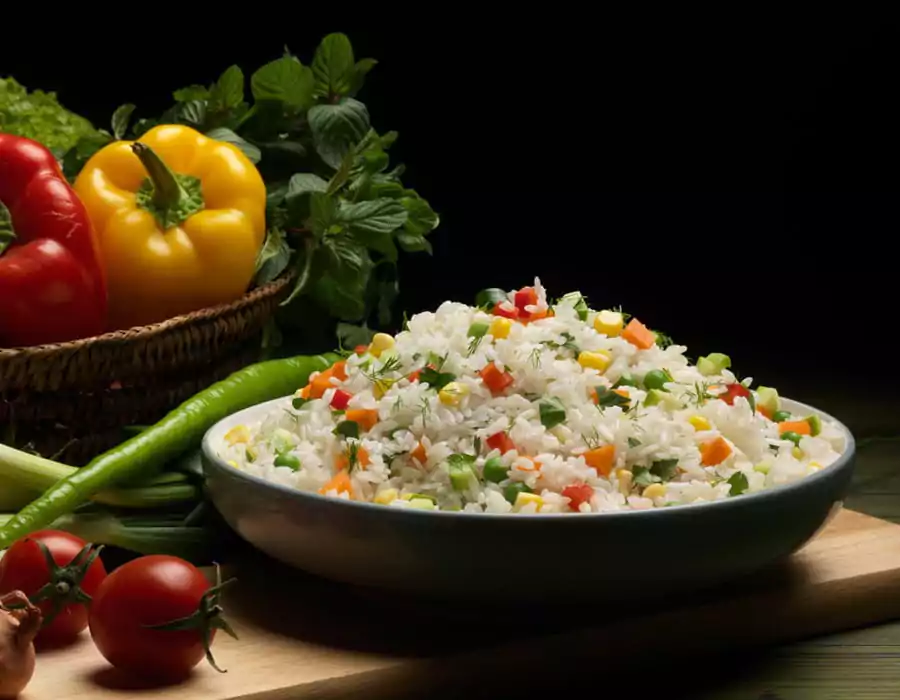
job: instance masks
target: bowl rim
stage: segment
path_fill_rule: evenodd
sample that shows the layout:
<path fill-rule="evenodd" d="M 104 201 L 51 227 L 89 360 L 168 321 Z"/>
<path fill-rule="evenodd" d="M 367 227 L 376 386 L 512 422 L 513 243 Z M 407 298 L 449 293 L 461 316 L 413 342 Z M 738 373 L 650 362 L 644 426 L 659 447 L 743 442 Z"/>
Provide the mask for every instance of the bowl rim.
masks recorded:
<path fill-rule="evenodd" d="M 301 490 L 267 480 L 232 467 L 215 452 L 212 443 L 219 433 L 227 430 L 226 425 L 243 415 L 263 411 L 264 407 L 279 405 L 293 397 L 285 396 L 248 407 L 221 419 L 206 432 L 201 443 L 205 474 L 209 464 L 228 475 L 277 492 L 302 502 L 307 499 L 324 507 L 347 508 L 360 513 L 376 513 L 383 517 L 450 518 L 463 521 L 541 522 L 579 522 L 601 518 L 666 518 L 744 508 L 775 498 L 786 497 L 808 489 L 815 484 L 832 480 L 835 473 L 845 471 L 852 463 L 856 449 L 856 440 L 846 424 L 827 413 L 808 404 L 782 396 L 781 402 L 787 402 L 793 408 L 818 415 L 822 419 L 830 421 L 844 433 L 846 443 L 844 451 L 836 461 L 816 473 L 786 484 L 732 498 L 640 510 L 625 510 L 584 513 L 495 513 L 388 508 L 383 505 L 362 501 L 354 501 Z"/>

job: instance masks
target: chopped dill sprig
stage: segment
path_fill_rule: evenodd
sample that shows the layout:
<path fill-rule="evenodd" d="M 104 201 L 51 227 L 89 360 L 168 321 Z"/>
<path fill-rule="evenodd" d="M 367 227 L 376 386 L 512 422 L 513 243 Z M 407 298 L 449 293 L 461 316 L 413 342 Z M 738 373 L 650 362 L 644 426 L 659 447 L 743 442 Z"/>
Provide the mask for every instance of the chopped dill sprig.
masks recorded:
<path fill-rule="evenodd" d="M 541 367 L 541 348 L 537 346 L 533 348 L 529 356 L 529 361 L 533 368 L 538 369 Z"/>
<path fill-rule="evenodd" d="M 400 370 L 402 363 L 399 357 L 395 355 L 389 357 L 380 367 L 374 370 L 362 369 L 363 373 L 371 382 L 375 383 L 382 379 L 387 375 L 393 372 Z"/>

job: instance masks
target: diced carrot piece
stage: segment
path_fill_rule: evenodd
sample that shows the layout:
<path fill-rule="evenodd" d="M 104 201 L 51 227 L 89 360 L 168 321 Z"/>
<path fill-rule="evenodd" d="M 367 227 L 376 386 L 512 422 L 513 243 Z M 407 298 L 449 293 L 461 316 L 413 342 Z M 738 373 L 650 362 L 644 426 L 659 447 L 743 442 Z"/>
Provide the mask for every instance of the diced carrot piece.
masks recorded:
<path fill-rule="evenodd" d="M 714 466 L 719 464 L 729 457 L 732 453 L 732 449 L 726 440 L 723 437 L 719 436 L 711 440 L 700 445 L 701 461 L 704 466 Z"/>
<path fill-rule="evenodd" d="M 424 445 L 420 442 L 418 442 L 415 448 L 410 452 L 410 456 L 419 462 L 420 465 L 425 466 L 427 459 L 427 454 Z"/>
<path fill-rule="evenodd" d="M 330 367 L 319 373 L 310 383 L 310 398 L 317 399 L 322 398 L 326 390 L 332 387 L 331 381 L 330 381 L 333 375 L 333 368 Z"/>
<path fill-rule="evenodd" d="M 378 423 L 379 417 L 377 409 L 352 409 L 345 412 L 345 420 L 356 422 L 365 432 L 370 430 Z"/>
<path fill-rule="evenodd" d="M 368 346 L 366 345 L 357 345 L 354 350 L 354 353 L 358 355 L 363 355 L 367 353 L 368 351 Z"/>
<path fill-rule="evenodd" d="M 627 390 L 621 388 L 613 389 L 614 393 L 615 393 L 625 398 L 630 398 L 629 394 Z"/>
<path fill-rule="evenodd" d="M 335 490 L 339 493 L 349 493 L 352 499 L 353 495 L 352 486 L 348 471 L 343 469 L 319 489 L 319 493 L 323 495 L 332 490 Z"/>
<path fill-rule="evenodd" d="M 493 394 L 498 394 L 505 390 L 507 387 L 513 383 L 514 379 L 511 374 L 498 368 L 494 362 L 491 362 L 483 368 L 480 373 L 483 382 Z"/>
<path fill-rule="evenodd" d="M 359 468 L 364 469 L 371 463 L 369 454 L 365 448 L 361 444 L 358 448 L 356 457 Z M 349 470 L 350 466 L 348 453 L 344 452 L 336 456 L 335 465 L 338 470 Z"/>
<path fill-rule="evenodd" d="M 764 416 L 770 420 L 772 419 L 773 415 L 772 411 L 767 408 L 763 406 L 757 406 L 757 411 Z"/>
<path fill-rule="evenodd" d="M 339 380 L 339 381 L 343 381 L 347 379 L 346 366 L 346 362 L 342 360 L 335 363 L 330 368 L 333 376 Z"/>
<path fill-rule="evenodd" d="M 611 473 L 615 460 L 615 447 L 612 445 L 604 445 L 587 451 L 583 456 L 587 465 L 595 469 L 599 475 L 606 477 Z"/>
<path fill-rule="evenodd" d="M 539 461 L 527 458 L 526 458 L 528 463 L 524 465 L 518 463 L 515 468 L 519 471 L 530 472 L 539 471 L 541 467 L 541 463 Z"/>
<path fill-rule="evenodd" d="M 802 420 L 798 421 L 785 421 L 778 424 L 779 428 L 779 433 L 783 434 L 787 432 L 794 432 L 800 435 L 811 435 L 811 427 L 808 421 Z"/>
<path fill-rule="evenodd" d="M 626 326 L 621 333 L 621 337 L 639 349 L 645 350 L 651 348 L 655 342 L 655 334 L 634 317 Z"/>
<path fill-rule="evenodd" d="M 310 385 L 307 385 L 301 389 L 299 393 L 299 397 L 305 399 L 309 399 L 310 397 L 311 388 Z"/>
<path fill-rule="evenodd" d="M 551 315 L 549 309 L 543 309 L 527 315 L 523 318 L 519 319 L 524 323 L 528 324 L 527 323 L 545 318 Z"/>
<path fill-rule="evenodd" d="M 420 375 L 422 370 L 418 369 L 409 374 L 407 378 L 411 383 L 418 382 L 420 378 Z"/>

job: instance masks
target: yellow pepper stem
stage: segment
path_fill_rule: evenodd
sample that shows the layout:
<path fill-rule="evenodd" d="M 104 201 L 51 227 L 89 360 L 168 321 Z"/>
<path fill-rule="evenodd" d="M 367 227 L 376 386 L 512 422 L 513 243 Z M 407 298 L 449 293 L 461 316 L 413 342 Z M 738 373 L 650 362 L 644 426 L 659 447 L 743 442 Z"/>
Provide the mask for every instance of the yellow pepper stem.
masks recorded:
<path fill-rule="evenodd" d="M 152 213 L 164 230 L 177 226 L 194 214 L 203 209 L 204 205 L 199 179 L 190 176 L 177 174 L 171 170 L 161 157 L 150 147 L 140 142 L 134 142 L 130 148 L 139 159 L 147 172 L 149 179 L 140 189 L 137 194 L 138 205 Z"/>

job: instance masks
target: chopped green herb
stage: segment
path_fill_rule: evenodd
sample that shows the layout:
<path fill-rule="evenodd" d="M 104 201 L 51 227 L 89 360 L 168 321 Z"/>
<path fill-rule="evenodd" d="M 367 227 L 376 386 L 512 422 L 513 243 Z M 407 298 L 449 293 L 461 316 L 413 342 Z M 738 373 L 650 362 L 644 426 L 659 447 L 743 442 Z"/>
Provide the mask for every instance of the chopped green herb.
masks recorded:
<path fill-rule="evenodd" d="M 400 359 L 397 355 L 388 355 L 383 361 L 380 367 L 371 371 L 363 370 L 364 375 L 372 382 L 375 383 L 389 374 L 400 370 L 402 363 Z M 366 364 L 367 368 L 372 365 Z"/>
<path fill-rule="evenodd" d="M 599 386 L 595 389 L 597 396 L 597 408 L 601 410 L 615 406 L 628 406 L 630 402 L 628 398 L 621 395 L 612 390 Z"/>
<path fill-rule="evenodd" d="M 694 385 L 693 389 L 689 389 L 684 393 L 689 403 L 699 407 L 706 401 L 715 398 L 709 391 L 711 383 L 699 383 L 699 382 Z"/>
<path fill-rule="evenodd" d="M 426 383 L 434 390 L 439 391 L 448 384 L 456 379 L 456 375 L 452 373 L 442 372 L 429 366 L 421 370 L 419 377 L 419 382 Z"/>
<path fill-rule="evenodd" d="M 628 445 L 630 448 L 634 448 L 639 446 L 642 444 L 640 440 L 636 438 L 632 437 L 628 437 Z"/>
<path fill-rule="evenodd" d="M 673 341 L 670 336 L 660 331 L 653 331 L 655 338 L 656 345 L 661 348 L 664 349 L 672 345 Z"/>
<path fill-rule="evenodd" d="M 563 339 L 562 343 L 554 341 L 544 341 L 544 344 L 553 349 L 559 349 L 564 348 L 569 350 L 576 354 L 580 353 L 580 349 L 578 345 L 574 343 L 575 339 L 569 332 L 563 332 L 561 335 Z"/>
<path fill-rule="evenodd" d="M 508 300 L 507 292 L 501 289 L 495 288 L 489 288 L 479 292 L 476 296 L 475 301 L 475 306 L 485 310 L 492 310 L 497 303 Z"/>
<path fill-rule="evenodd" d="M 678 459 L 665 459 L 655 461 L 650 468 L 651 473 L 658 477 L 663 481 L 669 481 L 677 474 L 678 464 Z"/>
<path fill-rule="evenodd" d="M 634 387 L 638 387 L 638 383 L 636 379 L 631 375 L 626 373 L 621 376 L 613 385 L 612 389 L 618 388 L 624 386 Z"/>
<path fill-rule="evenodd" d="M 482 446 L 482 442 L 481 438 L 476 436 L 473 441 L 473 449 L 476 455 L 480 453 Z"/>
<path fill-rule="evenodd" d="M 534 347 L 529 356 L 529 361 L 533 368 L 538 369 L 541 367 L 542 360 L 541 357 L 541 347 Z"/>
<path fill-rule="evenodd" d="M 301 409 L 304 405 L 310 401 L 310 399 L 299 397 L 294 397 L 292 400 L 292 407 L 297 410 Z"/>
<path fill-rule="evenodd" d="M 489 330 L 489 324 L 482 322 L 473 322 L 469 327 L 467 335 L 470 338 L 467 355 L 471 356 L 477 349 L 485 336 Z"/>
<path fill-rule="evenodd" d="M 562 423 L 566 420 L 566 413 L 564 408 L 558 399 L 552 398 L 547 398 L 539 401 L 539 407 L 540 419 L 545 428 L 550 429 Z"/>
<path fill-rule="evenodd" d="M 333 432 L 334 435 L 352 439 L 359 439 L 359 424 L 354 421 L 345 420 L 338 423 Z"/>
<path fill-rule="evenodd" d="M 743 472 L 739 471 L 733 474 L 727 481 L 731 486 L 730 495 L 733 496 L 738 496 L 745 492 L 749 487 L 749 483 L 746 476 Z"/>
<path fill-rule="evenodd" d="M 254 447 L 248 445 L 245 449 L 245 459 L 251 463 L 255 461 L 258 455 Z"/>
<path fill-rule="evenodd" d="M 358 453 L 360 445 L 357 440 L 350 440 L 348 443 L 348 449 L 347 453 L 348 461 L 348 472 L 352 472 L 354 468 L 358 465 Z"/>
<path fill-rule="evenodd" d="M 634 483 L 641 486 L 648 486 L 654 483 L 659 483 L 662 479 L 657 475 L 651 472 L 650 468 L 646 466 L 635 466 L 632 471 Z"/>

